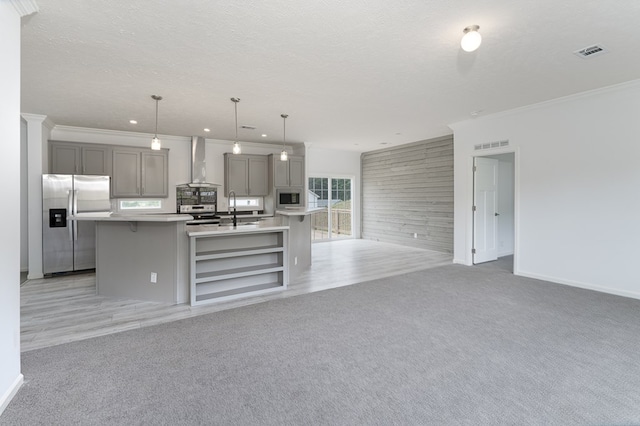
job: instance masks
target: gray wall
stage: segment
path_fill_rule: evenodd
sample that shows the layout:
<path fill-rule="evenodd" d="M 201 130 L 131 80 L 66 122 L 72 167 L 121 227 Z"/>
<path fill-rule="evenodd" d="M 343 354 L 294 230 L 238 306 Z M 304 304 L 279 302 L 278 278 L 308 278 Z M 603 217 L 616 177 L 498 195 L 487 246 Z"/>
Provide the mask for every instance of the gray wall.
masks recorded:
<path fill-rule="evenodd" d="M 362 238 L 451 253 L 453 249 L 453 136 L 447 136 L 382 150 L 364 153 L 361 157 L 362 177 Z"/>

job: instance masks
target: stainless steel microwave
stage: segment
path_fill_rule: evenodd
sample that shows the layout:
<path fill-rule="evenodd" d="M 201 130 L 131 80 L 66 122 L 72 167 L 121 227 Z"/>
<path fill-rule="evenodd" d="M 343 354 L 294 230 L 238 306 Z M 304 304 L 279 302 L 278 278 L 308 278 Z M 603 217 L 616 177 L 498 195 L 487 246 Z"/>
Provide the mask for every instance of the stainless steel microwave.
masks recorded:
<path fill-rule="evenodd" d="M 276 190 L 276 208 L 297 207 L 302 207 L 304 201 L 303 192 L 303 188 L 283 188 Z"/>

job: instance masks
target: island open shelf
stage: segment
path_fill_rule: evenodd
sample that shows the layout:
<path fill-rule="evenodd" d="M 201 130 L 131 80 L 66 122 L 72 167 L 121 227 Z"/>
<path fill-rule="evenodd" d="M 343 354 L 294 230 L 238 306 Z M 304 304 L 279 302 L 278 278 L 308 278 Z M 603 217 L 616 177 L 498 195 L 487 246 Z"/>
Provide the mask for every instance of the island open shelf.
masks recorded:
<path fill-rule="evenodd" d="M 288 283 L 287 264 L 288 229 L 259 229 L 225 233 L 210 232 L 205 235 L 200 234 L 190 235 L 190 293 L 191 305 L 196 305 L 266 293 L 285 289 Z"/>

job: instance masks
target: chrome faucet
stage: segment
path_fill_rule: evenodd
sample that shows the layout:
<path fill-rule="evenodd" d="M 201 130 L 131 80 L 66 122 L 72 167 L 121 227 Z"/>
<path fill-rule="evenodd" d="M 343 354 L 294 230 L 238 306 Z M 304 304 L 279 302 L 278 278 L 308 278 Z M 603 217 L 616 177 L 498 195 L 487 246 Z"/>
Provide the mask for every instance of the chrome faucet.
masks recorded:
<path fill-rule="evenodd" d="M 237 205 L 236 194 L 234 190 L 230 190 L 228 193 L 228 214 L 230 214 L 231 205 L 230 204 L 231 196 L 233 193 L 233 227 L 236 228 L 237 226 L 237 218 L 236 214 L 237 210 Z"/>

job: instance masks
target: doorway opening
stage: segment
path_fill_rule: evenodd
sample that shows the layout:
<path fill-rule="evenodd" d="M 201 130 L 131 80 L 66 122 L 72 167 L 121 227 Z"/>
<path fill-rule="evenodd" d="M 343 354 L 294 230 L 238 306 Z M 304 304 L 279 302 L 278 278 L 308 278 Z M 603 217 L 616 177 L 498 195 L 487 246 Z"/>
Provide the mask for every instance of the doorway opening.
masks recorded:
<path fill-rule="evenodd" d="M 311 237 L 312 241 L 322 241 L 353 238 L 352 188 L 352 179 L 331 177 L 327 178 L 317 177 L 309 177 L 308 208 L 326 208 L 326 210 L 311 214 Z"/>
<path fill-rule="evenodd" d="M 473 264 L 484 268 L 514 272 L 515 236 L 515 156 L 513 152 L 509 153 L 475 157 L 473 175 Z"/>

